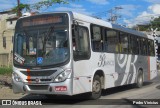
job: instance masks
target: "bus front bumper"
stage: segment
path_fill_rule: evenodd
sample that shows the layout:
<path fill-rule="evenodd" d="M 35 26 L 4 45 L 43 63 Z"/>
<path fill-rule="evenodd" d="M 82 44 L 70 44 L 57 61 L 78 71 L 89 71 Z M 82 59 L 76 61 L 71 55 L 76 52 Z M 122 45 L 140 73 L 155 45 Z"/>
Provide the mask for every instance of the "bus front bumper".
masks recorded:
<path fill-rule="evenodd" d="M 71 95 L 69 96 L 73 95 L 72 92 L 73 94 L 72 89 L 72 81 L 71 79 L 67 79 L 63 82 L 55 83 L 28 83 L 18 82 L 13 79 L 12 80 L 12 84 L 13 92 L 16 93 L 21 93 L 36 94 L 48 94 L 63 95 Z"/>

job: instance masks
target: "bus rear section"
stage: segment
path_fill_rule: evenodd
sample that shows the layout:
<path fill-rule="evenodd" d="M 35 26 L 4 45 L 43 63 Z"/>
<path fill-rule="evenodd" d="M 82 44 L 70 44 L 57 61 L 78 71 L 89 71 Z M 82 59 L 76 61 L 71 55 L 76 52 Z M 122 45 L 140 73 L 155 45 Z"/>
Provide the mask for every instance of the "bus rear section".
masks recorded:
<path fill-rule="evenodd" d="M 72 95 L 72 73 L 73 75 L 71 61 L 72 56 L 71 53 L 69 40 L 70 34 L 70 23 L 71 19 L 69 13 L 65 12 L 60 13 L 42 14 L 38 15 L 21 18 L 18 20 L 16 25 L 14 38 L 13 67 L 12 81 L 13 83 L 13 91 L 16 93 L 25 93 L 46 94 L 53 94 Z"/>
<path fill-rule="evenodd" d="M 157 66 L 157 62 L 156 47 L 156 43 L 154 42 L 153 37 L 148 41 L 148 51 L 150 56 L 148 56 L 148 64 L 147 62 L 148 66 L 148 80 L 151 80 L 157 77 L 158 73 Z"/>

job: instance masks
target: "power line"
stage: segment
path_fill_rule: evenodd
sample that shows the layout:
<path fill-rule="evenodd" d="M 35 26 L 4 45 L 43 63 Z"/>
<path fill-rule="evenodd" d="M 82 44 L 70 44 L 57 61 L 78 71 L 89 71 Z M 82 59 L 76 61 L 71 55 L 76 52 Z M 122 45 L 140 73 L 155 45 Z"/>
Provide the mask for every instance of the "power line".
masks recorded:
<path fill-rule="evenodd" d="M 116 23 L 117 19 L 121 17 L 121 15 L 118 15 L 117 12 L 118 11 L 124 8 L 120 7 L 122 6 L 119 6 L 115 7 L 109 10 L 108 13 L 110 14 L 110 18 L 107 20 L 113 23 Z"/>

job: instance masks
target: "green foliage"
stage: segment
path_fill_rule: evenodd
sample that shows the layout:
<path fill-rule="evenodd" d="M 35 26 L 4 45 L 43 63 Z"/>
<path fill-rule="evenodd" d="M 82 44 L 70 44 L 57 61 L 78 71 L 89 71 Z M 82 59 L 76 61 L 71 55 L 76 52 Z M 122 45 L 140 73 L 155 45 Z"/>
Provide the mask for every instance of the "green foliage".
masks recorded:
<path fill-rule="evenodd" d="M 159 28 L 157 29 L 160 30 L 160 15 L 157 19 L 156 17 L 152 22 L 151 20 L 151 25 L 153 29 Z"/>
<path fill-rule="evenodd" d="M 157 32 L 158 31 L 160 31 L 160 17 L 159 17 L 157 18 L 156 18 L 148 24 L 146 25 L 139 25 L 139 30 L 142 31 L 146 31 L 152 28 L 154 29 L 158 28 Z"/>
<path fill-rule="evenodd" d="M 24 9 L 29 10 L 30 9 L 30 5 L 26 4 L 20 4 L 19 6 L 19 10 L 22 11 Z M 12 10 L 13 12 L 17 12 L 18 10 L 18 6 L 14 7 Z"/>
<path fill-rule="evenodd" d="M 42 1 L 37 3 L 32 6 L 32 9 L 37 9 L 38 10 L 42 8 L 43 7 L 49 7 L 53 5 L 54 4 L 68 4 L 69 3 L 68 0 L 44 0 L 46 1 Z"/>
<path fill-rule="evenodd" d="M 151 27 L 149 24 L 147 25 L 139 25 L 139 30 L 142 31 L 146 31 L 150 29 Z"/>
<path fill-rule="evenodd" d="M 0 67 L 0 75 L 8 75 L 12 74 L 12 67 L 7 68 L 9 67 Z"/>
<path fill-rule="evenodd" d="M 34 4 L 29 5 L 31 4 L 22 4 L 22 2 L 19 6 L 20 13 L 21 11 L 22 13 L 22 10 L 30 11 L 35 10 L 39 10 L 44 7 L 48 8 L 49 7 L 55 4 L 69 4 L 69 1 L 76 1 L 74 0 L 45 0 L 38 2 Z M 16 13 L 18 13 L 18 6 L 17 6 L 13 8 L 12 11 Z"/>

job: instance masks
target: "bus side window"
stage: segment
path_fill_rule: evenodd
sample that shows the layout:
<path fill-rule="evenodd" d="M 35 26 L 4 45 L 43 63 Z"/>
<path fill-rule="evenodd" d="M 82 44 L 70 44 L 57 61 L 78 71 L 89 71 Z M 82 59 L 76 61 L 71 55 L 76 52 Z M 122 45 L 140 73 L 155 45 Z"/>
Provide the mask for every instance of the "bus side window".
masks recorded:
<path fill-rule="evenodd" d="M 137 37 L 136 40 L 136 53 L 137 55 L 140 54 L 141 47 L 140 42 L 140 38 Z"/>
<path fill-rule="evenodd" d="M 144 39 L 144 44 L 143 42 L 144 48 L 144 53 L 147 57 L 147 41 L 148 40 Z"/>
<path fill-rule="evenodd" d="M 74 60 L 80 60 L 89 59 L 90 55 L 89 39 L 89 35 L 88 28 L 82 26 L 78 26 L 77 29 L 75 36 L 72 37 L 73 50 L 74 54 Z"/>
<path fill-rule="evenodd" d="M 132 54 L 137 55 L 139 54 L 139 41 L 137 37 L 135 36 L 131 36 L 131 44 L 132 50 Z"/>
<path fill-rule="evenodd" d="M 118 48 L 119 50 L 118 46 L 119 47 L 118 35 L 117 31 L 109 29 L 106 31 L 107 39 L 107 49 L 109 50 L 106 50 L 110 53 L 118 53 Z"/>
<path fill-rule="evenodd" d="M 132 44 L 133 41 L 131 37 L 133 36 L 129 35 L 128 37 L 129 41 L 129 47 L 128 51 L 130 52 L 127 53 L 132 54 L 133 53 L 133 49 Z"/>
<path fill-rule="evenodd" d="M 120 48 L 120 53 L 127 54 L 128 54 L 128 37 L 126 33 L 120 32 L 120 46 L 119 50 Z"/>
<path fill-rule="evenodd" d="M 103 43 L 102 45 L 103 42 L 102 39 L 103 41 L 102 36 L 102 28 L 98 26 L 94 25 L 91 26 L 92 40 L 92 47 L 93 51 L 101 52 L 103 50 L 102 47 Z"/>
<path fill-rule="evenodd" d="M 152 40 L 148 40 L 148 52 L 150 56 L 155 56 L 154 41 Z"/>
<path fill-rule="evenodd" d="M 140 40 L 141 45 L 140 43 L 141 47 L 140 48 L 141 55 L 146 55 L 147 53 L 146 54 L 147 50 L 146 39 L 142 38 Z"/>
<path fill-rule="evenodd" d="M 106 52 L 108 51 L 108 47 L 107 36 L 107 29 L 105 28 L 103 28 L 103 51 Z"/>

